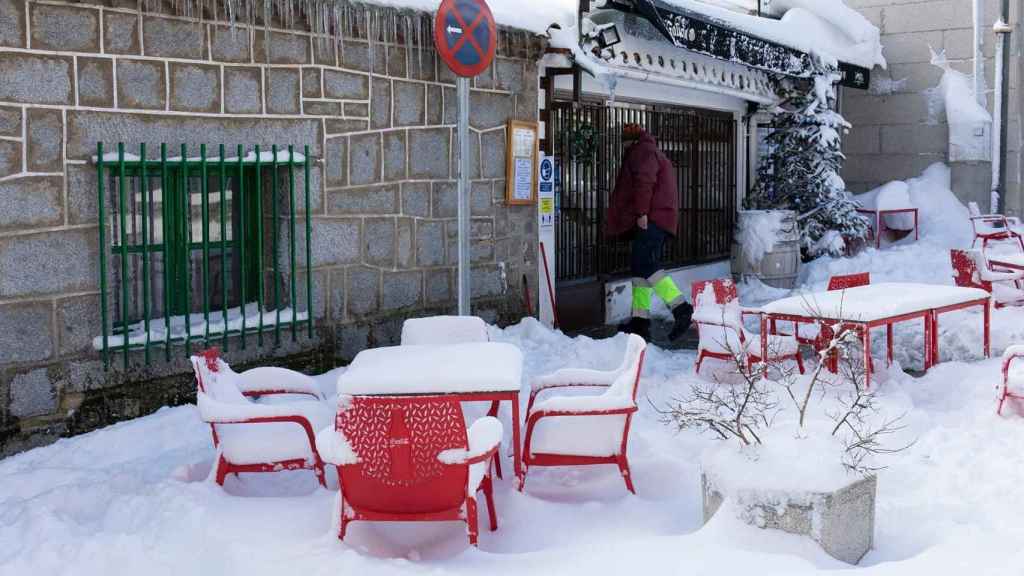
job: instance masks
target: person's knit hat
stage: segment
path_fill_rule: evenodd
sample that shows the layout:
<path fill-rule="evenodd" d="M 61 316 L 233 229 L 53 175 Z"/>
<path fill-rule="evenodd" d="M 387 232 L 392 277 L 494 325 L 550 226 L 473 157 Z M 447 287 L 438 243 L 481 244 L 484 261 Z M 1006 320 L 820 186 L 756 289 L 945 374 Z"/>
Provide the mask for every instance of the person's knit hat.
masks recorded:
<path fill-rule="evenodd" d="M 637 123 L 628 123 L 623 125 L 622 130 L 622 136 L 623 140 L 635 140 L 639 138 L 643 132 L 643 128 Z"/>

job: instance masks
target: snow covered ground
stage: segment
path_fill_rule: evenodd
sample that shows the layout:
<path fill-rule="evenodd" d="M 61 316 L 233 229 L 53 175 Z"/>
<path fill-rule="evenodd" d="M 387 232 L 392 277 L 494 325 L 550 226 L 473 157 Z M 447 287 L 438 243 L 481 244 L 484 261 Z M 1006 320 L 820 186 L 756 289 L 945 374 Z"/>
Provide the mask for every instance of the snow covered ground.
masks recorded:
<path fill-rule="evenodd" d="M 677 433 L 662 422 L 656 409 L 687 392 L 692 381 L 693 352 L 649 348 L 640 387 L 641 405 L 630 436 L 629 454 L 638 496 L 628 495 L 614 466 L 531 471 L 525 495 L 514 491 L 508 477 L 496 485 L 499 531 L 482 531 L 480 549 L 468 548 L 462 524 L 406 525 L 354 523 L 344 544 L 331 532 L 333 492 L 318 487 L 311 471 L 229 477 L 223 489 L 207 480 L 214 455 L 209 433 L 193 405 L 174 408 L 0 460 L 0 571 L 1 575 L 220 574 L 537 574 L 582 575 L 631 573 L 789 575 L 852 570 L 869 575 L 1021 575 L 1024 564 L 1024 419 L 1011 407 L 1003 418 L 994 414 L 1000 361 L 980 359 L 981 320 L 977 311 L 944 315 L 940 332 L 943 363 L 917 378 L 892 369 L 879 376 L 878 403 L 889 414 L 906 413 L 903 439 L 917 439 L 911 448 L 886 460 L 888 467 L 879 474 L 875 546 L 855 569 L 832 559 L 809 540 L 743 525 L 726 508 L 702 527 L 699 464 L 703 453 L 719 441 L 690 432 Z M 922 239 L 865 251 L 850 259 L 822 259 L 805 267 L 802 289 L 822 290 L 830 275 L 871 270 L 872 280 L 951 284 L 948 248 L 971 243 L 960 205 L 941 189 L 943 173 L 937 169 L 929 176 L 941 185 L 910 185 L 911 200 L 922 201 Z M 611 369 L 620 362 L 626 339 L 569 338 L 529 320 L 503 330 L 492 328 L 492 338 L 518 345 L 525 356 L 523 380 L 567 366 Z M 1012 343 L 1024 343 L 1024 310 L 1003 309 L 993 313 L 993 357 Z M 898 327 L 897 361 L 906 367 L 920 366 L 923 335 L 919 322 Z M 750 303 L 786 295 L 766 288 L 744 285 L 742 297 Z M 329 391 L 336 371 L 318 379 Z"/>
<path fill-rule="evenodd" d="M 847 568 L 806 540 L 744 526 L 722 512 L 708 525 L 701 527 L 698 461 L 702 452 L 717 441 L 690 433 L 674 434 L 653 409 L 686 390 L 694 357 L 690 351 L 672 352 L 651 347 L 641 383 L 641 409 L 631 435 L 630 456 L 639 496 L 628 495 L 613 467 L 538 470 L 530 474 L 525 495 L 514 491 L 508 478 L 498 484 L 499 531 L 482 533 L 479 551 L 468 547 L 461 524 L 401 525 L 354 523 L 344 544 L 331 534 L 332 493 L 317 487 L 310 471 L 230 477 L 224 490 L 206 480 L 213 456 L 209 434 L 193 406 L 173 408 L 0 461 L 0 573 L 5 574 L 340 574 L 524 574 L 610 574 L 641 569 L 676 574 L 798 574 Z M 951 327 L 942 334 L 948 361 L 919 378 L 897 374 L 882 384 L 879 394 L 887 411 L 904 412 L 916 445 L 888 461 L 891 466 L 880 474 L 876 544 L 858 570 L 874 574 L 1021 574 L 1024 537 L 1024 418 L 994 416 L 998 360 L 976 362 L 977 352 L 954 345 L 967 337 Z M 526 358 L 524 378 L 565 366 L 612 368 L 620 359 L 625 337 L 597 341 L 582 337 L 571 339 L 529 321 L 496 333 L 499 338 L 520 345 Z M 1024 326 L 1022 313 L 999 311 L 995 316 L 996 349 L 1006 345 Z M 877 258 L 896 258 L 900 250 L 878 252 Z"/>

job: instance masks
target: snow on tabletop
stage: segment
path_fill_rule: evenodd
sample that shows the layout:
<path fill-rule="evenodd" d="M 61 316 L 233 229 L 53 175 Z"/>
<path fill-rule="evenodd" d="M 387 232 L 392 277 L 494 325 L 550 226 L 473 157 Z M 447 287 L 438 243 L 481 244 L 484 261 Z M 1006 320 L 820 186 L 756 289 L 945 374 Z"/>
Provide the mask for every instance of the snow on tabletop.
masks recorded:
<path fill-rule="evenodd" d="M 980 289 L 941 285 L 910 283 L 875 283 L 868 285 L 843 290 L 803 293 L 765 304 L 761 310 L 766 314 L 786 314 L 842 320 L 859 321 L 870 321 L 988 298 L 990 293 Z"/>
<path fill-rule="evenodd" d="M 438 345 L 488 341 L 487 325 L 481 318 L 473 316 L 433 316 L 421 318 L 411 318 L 404 321 L 402 327 L 401 341 L 402 345 Z"/>
<path fill-rule="evenodd" d="M 773 250 L 787 212 L 781 211 L 750 210 L 742 212 L 744 217 L 738 219 L 738 229 L 736 235 L 737 240 L 742 247 L 743 253 L 749 262 L 756 264 L 760 262 L 765 254 Z"/>
<path fill-rule="evenodd" d="M 337 389 L 340 394 L 406 394 L 515 391 L 520 390 L 523 355 L 517 347 L 506 343 L 485 342 L 435 346 L 416 345 L 385 347 L 365 350 L 359 353 L 344 373 L 339 376 Z"/>

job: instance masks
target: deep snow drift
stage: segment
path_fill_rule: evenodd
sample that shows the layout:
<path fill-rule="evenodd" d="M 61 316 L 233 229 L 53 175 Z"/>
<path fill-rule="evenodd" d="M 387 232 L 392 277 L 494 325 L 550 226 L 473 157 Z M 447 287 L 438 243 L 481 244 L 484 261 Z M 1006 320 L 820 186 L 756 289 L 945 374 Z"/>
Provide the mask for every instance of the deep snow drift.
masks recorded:
<path fill-rule="evenodd" d="M 497 483 L 498 532 L 482 531 L 480 549 L 468 548 L 462 524 L 408 525 L 354 523 L 344 544 L 331 532 L 334 492 L 319 488 L 309 470 L 229 477 L 223 489 L 207 480 L 214 454 L 208 427 L 201 423 L 195 405 L 173 408 L 0 460 L 0 575 L 218 574 L 557 574 L 565 576 L 626 573 L 787 575 L 850 570 L 805 539 L 741 525 L 726 507 L 706 526 L 701 526 L 699 464 L 703 455 L 722 442 L 690 432 L 675 433 L 657 412 L 694 383 L 692 351 L 669 351 L 649 346 L 640 386 L 640 408 L 630 435 L 629 455 L 638 496 L 628 495 L 614 466 L 532 470 L 525 495 L 515 492 L 508 478 Z M 1024 560 L 1024 420 L 1012 402 L 1002 418 L 995 415 L 1000 354 L 1009 344 L 1024 343 L 1024 310 L 1004 309 L 993 312 L 993 360 L 980 360 L 981 321 L 978 312 L 953 313 L 942 317 L 940 334 L 943 363 L 916 379 L 896 369 L 881 371 L 876 380 L 879 407 L 889 414 L 906 414 L 901 440 L 917 440 L 910 448 L 887 459 L 879 478 L 875 547 L 854 570 L 869 575 L 1020 575 Z M 910 199 L 922 209 L 922 240 L 905 240 L 846 259 L 823 258 L 805 267 L 801 289 L 822 290 L 832 274 L 871 271 L 873 282 L 894 281 L 952 284 L 948 248 L 971 244 L 965 209 L 948 192 L 948 170 L 936 165 L 908 184 Z M 627 337 L 597 340 L 567 337 L 530 320 L 506 329 L 490 328 L 492 339 L 517 345 L 524 355 L 523 381 L 565 367 L 612 369 L 621 361 Z M 923 336 L 919 321 L 897 326 L 897 362 L 910 368 L 920 365 Z M 786 292 L 744 285 L 740 294 L 746 303 L 782 297 Z M 317 379 L 330 394 L 337 370 Z M 504 405 L 501 416 L 509 435 L 509 408 Z M 472 406 L 467 412 L 481 415 L 486 406 Z M 511 469 L 506 437 L 506 471 Z M 876 365 L 885 356 L 876 348 Z"/>
<path fill-rule="evenodd" d="M 741 525 L 724 508 L 707 527 L 700 524 L 699 458 L 717 440 L 689 433 L 675 434 L 661 422 L 655 409 L 687 389 L 694 354 L 650 348 L 641 383 L 641 409 L 634 423 L 629 453 L 639 496 L 628 496 L 613 466 L 531 471 L 525 495 L 514 492 L 507 478 L 496 488 L 500 527 L 496 533 L 482 532 L 480 550 L 468 549 L 461 524 L 417 525 L 353 523 L 347 543 L 339 543 L 330 531 L 333 493 L 317 487 L 310 471 L 230 477 L 224 490 L 205 480 L 214 454 L 208 432 L 193 406 L 176 407 L 0 461 L 0 573 L 101 575 L 129 573 L 162 574 L 421 574 L 611 574 L 642 569 L 675 574 L 798 574 L 845 568 L 808 541 Z M 998 360 L 978 362 L 947 361 L 919 379 L 891 371 L 878 392 L 886 411 L 907 414 L 908 432 L 918 443 L 893 458 L 880 476 L 876 544 L 860 566 L 864 574 L 1003 574 L 1019 574 L 1024 538 L 1024 489 L 1019 477 L 1024 466 L 1024 418 L 994 416 Z M 599 341 L 583 337 L 572 339 L 528 321 L 492 335 L 520 346 L 526 359 L 524 378 L 566 366 L 613 368 L 623 355 L 625 336 Z M 994 315 L 997 352 L 1022 325 L 1024 314 L 1001 310 Z M 951 328 L 942 333 L 947 357 L 974 359 L 978 352 L 953 345 L 965 336 Z"/>

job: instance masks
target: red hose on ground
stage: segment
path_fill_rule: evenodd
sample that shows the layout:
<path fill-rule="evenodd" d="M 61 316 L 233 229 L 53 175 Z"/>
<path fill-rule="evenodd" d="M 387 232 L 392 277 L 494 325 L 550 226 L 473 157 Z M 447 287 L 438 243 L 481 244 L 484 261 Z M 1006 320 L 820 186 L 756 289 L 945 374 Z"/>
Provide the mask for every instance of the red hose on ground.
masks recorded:
<path fill-rule="evenodd" d="M 525 273 L 522 275 L 523 295 L 524 301 L 526 305 L 527 315 L 532 316 L 534 315 L 532 307 L 532 299 L 530 294 L 527 276 Z"/>
<path fill-rule="evenodd" d="M 539 245 L 543 263 L 550 301 L 552 306 L 553 320 L 553 325 L 555 328 L 559 328 L 559 323 L 555 297 L 550 275 L 550 273 L 543 242 L 540 242 Z"/>

